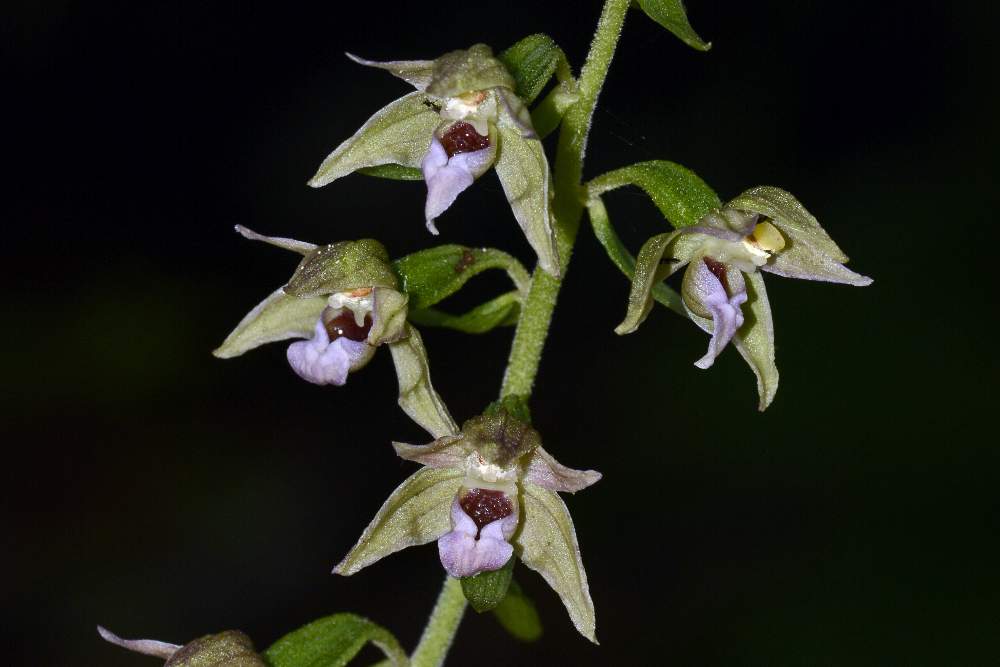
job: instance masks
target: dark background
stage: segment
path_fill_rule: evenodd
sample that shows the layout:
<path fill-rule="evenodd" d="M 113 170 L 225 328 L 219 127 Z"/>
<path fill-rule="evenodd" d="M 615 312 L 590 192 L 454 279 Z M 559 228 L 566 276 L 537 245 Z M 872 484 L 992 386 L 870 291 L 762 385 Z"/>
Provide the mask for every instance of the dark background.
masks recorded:
<path fill-rule="evenodd" d="M 574 516 L 597 610 L 600 648 L 577 636 L 554 593 L 524 567 L 516 574 L 540 609 L 547 635 L 535 645 L 510 641 L 489 615 L 465 619 L 449 664 L 911 665 L 980 664 L 996 660 L 1000 591 L 997 487 L 1000 459 L 991 436 L 996 389 L 994 226 L 997 129 L 990 41 L 997 20 L 981 3 L 815 2 L 690 0 L 691 21 L 716 47 L 699 54 L 633 11 L 594 122 L 587 175 L 653 157 L 692 167 L 726 199 L 755 184 L 778 184 L 801 198 L 875 285 L 865 289 L 766 278 L 776 321 L 781 386 L 772 409 L 758 415 L 752 375 L 732 349 L 707 373 L 693 367 L 708 339 L 689 323 L 659 308 L 636 335 L 615 337 L 629 288 L 584 226 L 541 369 L 532 409 L 547 447 L 568 465 L 602 470 L 603 482 L 567 500 Z M 579 65 L 601 3 L 504 3 L 119 3 L 33 2 L 14 6 L 2 21 L 5 74 L 4 295 L 4 555 L 4 664 L 156 665 L 100 642 L 93 626 L 181 643 L 208 632 L 240 627 L 262 647 L 314 617 L 348 609 L 372 617 L 413 647 L 443 579 L 434 546 L 407 550 L 350 579 L 329 575 L 386 496 L 416 466 L 395 459 L 388 442 L 426 440 L 396 407 L 392 364 L 384 351 L 343 389 L 308 386 L 289 371 L 281 344 L 224 363 L 209 354 L 246 311 L 289 276 L 296 258 L 233 234 L 233 224 L 316 242 L 374 236 L 396 257 L 440 241 L 503 247 L 531 260 L 494 176 L 488 173 L 440 221 L 441 241 L 423 230 L 423 185 L 351 176 L 318 191 L 304 185 L 327 152 L 407 87 L 387 74 L 357 67 L 341 56 L 346 49 L 374 59 L 425 58 L 485 40 L 499 50 L 531 32 L 549 32 Z M 459 421 L 479 412 L 498 390 L 511 330 L 475 337 L 425 330 L 436 385 Z M 611 217 L 634 249 L 665 224 L 637 190 L 607 196 Z M 455 303 L 467 306 L 501 288 L 500 279 L 480 278 Z"/>

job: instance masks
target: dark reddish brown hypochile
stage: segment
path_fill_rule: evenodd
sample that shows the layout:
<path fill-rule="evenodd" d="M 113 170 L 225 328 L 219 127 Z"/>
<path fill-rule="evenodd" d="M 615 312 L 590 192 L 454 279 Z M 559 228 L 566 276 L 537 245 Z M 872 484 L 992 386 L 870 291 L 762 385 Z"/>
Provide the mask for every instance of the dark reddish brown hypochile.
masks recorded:
<path fill-rule="evenodd" d="M 505 518 L 513 513 L 513 505 L 502 491 L 473 488 L 461 497 L 459 502 L 462 509 L 475 523 L 478 530 L 498 519 Z"/>
<path fill-rule="evenodd" d="M 727 293 L 731 290 L 729 289 L 727 273 L 725 264 L 722 263 L 708 257 L 703 257 L 704 261 L 707 267 L 720 282 Z"/>
<path fill-rule="evenodd" d="M 340 315 L 325 322 L 324 325 L 331 341 L 332 342 L 338 338 L 343 337 L 359 342 L 366 340 L 372 326 L 372 319 L 370 314 L 366 315 L 363 326 L 358 326 L 356 322 L 354 314 L 349 309 L 345 309 Z"/>
<path fill-rule="evenodd" d="M 489 137 L 479 134 L 471 124 L 459 121 L 452 125 L 440 138 L 441 144 L 449 158 L 460 153 L 477 151 L 489 147 L 490 143 Z"/>

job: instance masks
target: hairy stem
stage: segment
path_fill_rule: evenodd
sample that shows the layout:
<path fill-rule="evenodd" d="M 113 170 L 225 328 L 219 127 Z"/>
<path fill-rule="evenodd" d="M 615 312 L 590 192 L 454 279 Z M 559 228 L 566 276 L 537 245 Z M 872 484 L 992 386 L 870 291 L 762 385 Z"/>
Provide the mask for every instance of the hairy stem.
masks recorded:
<path fill-rule="evenodd" d="M 593 40 L 579 79 L 579 99 L 568 108 L 562 122 L 553 178 L 554 198 L 553 210 L 561 277 L 566 275 L 583 212 L 581 189 L 583 164 L 592 116 L 616 48 L 631 0 L 606 0 Z M 500 395 L 518 394 L 528 397 L 531 393 L 562 281 L 536 267 L 519 318 Z M 416 667 L 429 667 L 442 665 L 463 616 L 466 604 L 460 581 L 449 577 L 446 581 L 410 664 Z"/>
<path fill-rule="evenodd" d="M 566 111 L 560 133 L 553 181 L 555 230 L 562 277 L 566 275 L 580 223 L 583 207 L 580 194 L 583 164 L 592 116 L 618 42 L 630 0 L 607 0 L 578 83 L 579 100 Z M 536 267 L 528 296 L 523 305 L 511 350 L 500 396 L 514 394 L 530 396 L 562 282 Z"/>

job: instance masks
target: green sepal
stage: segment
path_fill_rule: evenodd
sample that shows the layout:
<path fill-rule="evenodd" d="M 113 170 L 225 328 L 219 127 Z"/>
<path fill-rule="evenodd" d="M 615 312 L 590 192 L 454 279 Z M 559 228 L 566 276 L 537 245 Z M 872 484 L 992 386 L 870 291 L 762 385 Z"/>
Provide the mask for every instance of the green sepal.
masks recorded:
<path fill-rule="evenodd" d="M 543 630 L 538 613 L 533 602 L 523 591 L 517 581 L 512 579 L 506 595 L 493 612 L 497 620 L 504 629 L 516 639 L 526 642 L 535 641 L 541 637 Z"/>
<path fill-rule="evenodd" d="M 587 205 L 588 212 L 592 228 L 597 238 L 612 261 L 627 278 L 632 279 L 635 271 L 635 259 L 618 236 L 610 222 L 606 208 L 599 197 L 594 197 Z M 661 281 L 652 286 L 652 295 L 655 300 L 680 315 L 686 315 L 680 295 L 674 290 Z"/>
<path fill-rule="evenodd" d="M 462 486 L 463 472 L 452 468 L 440 469 L 424 467 L 403 481 L 390 495 L 349 553 L 334 569 L 334 573 L 349 576 L 387 556 L 405 548 L 435 541 L 451 529 L 450 514 L 452 502 Z"/>
<path fill-rule="evenodd" d="M 267 663 L 255 652 L 252 642 L 243 632 L 233 630 L 205 636 L 188 643 L 179 649 L 168 660 L 163 667 L 268 667 Z M 272 667 L 285 667 L 283 666 L 273 665 Z"/>
<path fill-rule="evenodd" d="M 312 335 L 316 322 L 328 302 L 325 297 L 301 298 L 289 295 L 280 287 L 260 303 L 244 317 L 218 348 L 213 351 L 213 355 L 218 358 L 233 358 L 264 344 L 294 338 L 308 338 Z"/>
<path fill-rule="evenodd" d="M 455 315 L 432 308 L 410 311 L 409 316 L 410 321 L 417 325 L 448 328 L 471 334 L 481 334 L 501 326 L 512 326 L 516 324 L 520 313 L 521 295 L 516 291 L 511 291 L 494 298 L 460 315 Z"/>
<path fill-rule="evenodd" d="M 539 33 L 526 37 L 499 54 L 498 58 L 506 67 L 513 77 L 515 83 L 513 90 L 525 104 L 531 104 L 541 92 L 554 73 L 560 68 L 560 80 L 569 76 L 569 68 L 564 52 L 548 35 Z"/>
<path fill-rule="evenodd" d="M 416 252 L 398 259 L 393 263 L 393 267 L 401 279 L 403 292 L 409 294 L 411 310 L 421 310 L 432 306 L 460 289 L 470 278 L 488 269 L 502 269 L 507 271 L 515 285 L 522 293 L 526 293 L 530 278 L 525 268 L 512 256 L 499 250 L 487 248 L 470 248 L 452 244 L 439 246 Z"/>
<path fill-rule="evenodd" d="M 374 239 L 362 239 L 357 241 L 342 241 L 317 248 L 304 257 L 289 282 L 284 288 L 286 293 L 299 297 L 311 297 L 362 288 L 380 287 L 398 289 L 398 281 L 389 263 L 388 255 L 383 245 Z"/>
<path fill-rule="evenodd" d="M 551 219 L 549 194 L 550 178 L 548 163 L 541 143 L 538 139 L 523 137 L 522 128 L 501 105 L 498 130 L 500 141 L 497 160 L 494 166 L 514 216 L 538 258 L 539 265 L 549 274 L 556 277 L 560 275 L 559 259 Z"/>
<path fill-rule="evenodd" d="M 711 47 L 711 43 L 704 42 L 694 30 L 690 24 L 682 0 L 635 0 L 636 4 L 652 19 L 690 46 L 701 51 L 708 51 Z"/>
<path fill-rule="evenodd" d="M 555 493 L 525 481 L 521 485 L 522 493 L 523 519 L 512 541 L 516 554 L 527 567 L 539 573 L 560 597 L 576 629 L 590 641 L 597 643 L 595 632 L 595 612 L 572 518 L 562 499 Z"/>
<path fill-rule="evenodd" d="M 503 64 L 493 56 L 492 48 L 484 44 L 476 44 L 468 49 L 452 51 L 434 60 L 432 79 L 426 89 L 428 94 L 441 98 L 454 97 L 465 93 L 499 87 L 514 88 L 514 80 Z"/>
<path fill-rule="evenodd" d="M 512 556 L 503 567 L 497 570 L 481 572 L 475 575 L 461 578 L 462 590 L 471 607 L 478 613 L 489 611 L 497 607 L 507 594 L 511 579 L 516 557 Z"/>
<path fill-rule="evenodd" d="M 440 122 L 439 113 L 428 105 L 427 95 L 420 92 L 413 92 L 394 101 L 374 114 L 354 135 L 343 142 L 325 159 L 308 184 L 313 187 L 321 187 L 335 180 L 360 169 L 391 163 L 414 168 L 419 166 L 430 145 L 432 133 Z"/>
<path fill-rule="evenodd" d="M 389 664 L 399 667 L 408 664 L 408 657 L 397 640 L 389 631 L 365 618 L 351 613 L 338 613 L 312 622 L 284 636 L 267 649 L 265 655 L 271 667 L 343 667 L 369 642 L 378 647 L 387 657 Z"/>
<path fill-rule="evenodd" d="M 677 229 L 697 224 L 702 217 L 721 206 L 721 202 L 716 193 L 699 177 L 689 169 L 673 162 L 657 160 L 634 164 L 606 173 L 590 181 L 587 186 L 589 196 L 594 197 L 625 185 L 635 185 L 643 189 L 668 221 Z"/>
<path fill-rule="evenodd" d="M 653 236 L 643 245 L 636 259 L 633 279 L 625 318 L 614 331 L 620 335 L 634 332 L 647 316 L 652 306 L 651 294 L 654 285 L 659 284 L 682 264 L 672 258 L 664 261 L 663 257 L 671 243 L 681 232 L 675 231 Z"/>
<path fill-rule="evenodd" d="M 376 166 L 359 169 L 357 173 L 369 176 L 393 180 L 416 181 L 420 181 L 424 180 L 423 174 L 419 168 L 413 167 L 408 167 L 396 164 L 385 164 Z"/>
<path fill-rule="evenodd" d="M 428 357 L 420 336 L 415 328 L 408 324 L 404 328 L 403 338 L 389 344 L 397 375 L 399 390 L 398 403 L 406 414 L 435 438 L 458 434 L 458 428 L 443 401 L 431 384 Z"/>
<path fill-rule="evenodd" d="M 732 342 L 755 374 L 759 398 L 758 410 L 764 411 L 774 399 L 779 384 L 779 372 L 775 362 L 774 327 L 768 298 L 763 277 L 759 272 L 745 275 L 748 301 L 742 308 L 745 320 L 743 326 L 737 330 Z"/>
<path fill-rule="evenodd" d="M 384 70 L 405 81 L 420 91 L 424 91 L 431 81 L 433 74 L 434 61 L 424 60 L 400 61 L 376 61 L 365 59 L 350 53 L 345 53 L 347 57 L 354 62 L 361 65 Z"/>

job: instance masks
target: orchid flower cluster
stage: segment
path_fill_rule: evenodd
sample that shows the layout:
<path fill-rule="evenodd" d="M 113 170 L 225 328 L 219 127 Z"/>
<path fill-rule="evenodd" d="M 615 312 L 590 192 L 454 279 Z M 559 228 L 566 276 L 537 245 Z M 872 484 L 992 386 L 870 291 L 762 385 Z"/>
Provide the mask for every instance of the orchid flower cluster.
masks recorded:
<path fill-rule="evenodd" d="M 435 543 L 447 582 L 418 648 L 409 657 L 388 631 L 354 614 L 335 614 L 292 632 L 260 655 L 240 632 L 208 636 L 183 647 L 150 640 L 124 640 L 101 628 L 102 637 L 128 648 L 166 658 L 169 665 L 343 665 L 368 640 L 380 647 L 392 664 L 432 665 L 442 663 L 467 601 L 478 612 L 492 610 L 503 626 L 521 640 L 538 637 L 537 612 L 512 577 L 516 562 L 540 574 L 561 599 L 576 630 L 595 643 L 596 616 L 573 519 L 560 493 L 575 493 L 602 479 L 599 472 L 564 467 L 542 445 L 542 435 L 532 427 L 528 404 L 550 318 L 584 209 L 609 258 L 633 281 L 618 334 L 634 333 L 658 301 L 710 334 L 706 353 L 694 365 L 707 370 L 730 343 L 747 360 L 757 379 L 760 410 L 772 403 L 777 387 L 773 323 L 762 274 L 863 286 L 872 281 L 844 267 L 848 258 L 795 197 L 773 186 L 753 187 L 725 204 L 697 175 L 670 161 L 632 164 L 579 184 L 591 115 L 631 4 L 697 49 L 707 50 L 678 2 L 665 0 L 607 0 L 590 54 L 578 79 L 557 45 L 546 35 L 531 35 L 498 55 L 481 43 L 428 60 L 378 62 L 348 55 L 357 63 L 389 72 L 414 88 L 380 110 L 328 155 L 308 184 L 319 188 L 355 172 L 390 179 L 424 180 L 427 194 L 422 218 L 431 234 L 456 198 L 493 167 L 499 177 L 513 216 L 538 260 L 533 274 L 511 255 L 498 249 L 441 245 L 393 259 L 386 247 L 375 239 L 342 240 L 322 245 L 236 228 L 245 237 L 294 253 L 300 260 L 290 279 L 253 307 L 213 354 L 231 358 L 267 343 L 286 341 L 290 369 L 309 384 L 341 387 L 385 345 L 394 361 L 401 409 L 432 437 L 430 444 L 392 443 L 399 457 L 422 465 L 393 491 L 334 572 L 347 577 L 406 547 Z M 501 398 L 458 426 L 431 381 L 430 360 L 418 327 L 447 327 L 474 334 L 509 325 L 517 327 Z M 653 234 L 634 257 L 617 236 L 603 200 L 606 193 L 629 184 L 645 190 L 674 230 Z M 512 289 L 460 315 L 439 310 L 436 305 L 486 270 L 503 270 L 512 282 Z M 558 144 L 569 179 L 554 178 L 541 139 L 558 128 L 571 139 Z M 679 293 L 665 281 L 683 269 Z M 543 101 L 534 104 L 554 76 L 556 81 Z"/>

